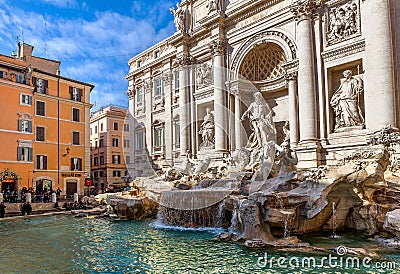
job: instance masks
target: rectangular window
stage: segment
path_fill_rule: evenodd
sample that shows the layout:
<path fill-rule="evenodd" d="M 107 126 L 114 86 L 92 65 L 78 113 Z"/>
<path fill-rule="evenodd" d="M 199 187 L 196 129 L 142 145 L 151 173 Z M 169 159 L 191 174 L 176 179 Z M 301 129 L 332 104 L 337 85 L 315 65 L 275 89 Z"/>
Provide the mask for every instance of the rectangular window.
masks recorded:
<path fill-rule="evenodd" d="M 176 148 L 179 148 L 180 146 L 180 124 L 181 123 L 177 122 L 175 124 L 175 144 Z"/>
<path fill-rule="evenodd" d="M 0 71 L 0 78 L 5 78 L 6 74 L 6 72 L 2 71 Z"/>
<path fill-rule="evenodd" d="M 16 74 L 16 82 L 19 83 L 23 83 L 24 81 L 24 76 L 20 74 Z"/>
<path fill-rule="evenodd" d="M 32 133 L 32 121 L 20 119 L 19 121 L 18 119 L 18 129 L 21 133 L 22 132 Z"/>
<path fill-rule="evenodd" d="M 47 156 L 43 155 L 36 155 L 36 168 L 39 169 L 43 170 L 47 170 Z"/>
<path fill-rule="evenodd" d="M 80 158 L 74 157 L 72 158 L 71 159 L 71 170 L 74 171 L 82 171 L 82 159 Z"/>
<path fill-rule="evenodd" d="M 114 147 L 118 147 L 119 146 L 118 142 L 118 138 L 112 138 L 112 146 Z"/>
<path fill-rule="evenodd" d="M 82 93 L 82 89 L 81 89 L 74 87 L 69 87 L 70 97 L 71 100 L 77 101 L 81 102 Z"/>
<path fill-rule="evenodd" d="M 72 144 L 75 145 L 80 145 L 80 132 L 74 131 L 73 134 L 73 139 Z"/>
<path fill-rule="evenodd" d="M 99 147 L 104 147 L 104 139 L 100 139 L 99 142 Z"/>
<path fill-rule="evenodd" d="M 32 97 L 31 95 L 21 94 L 20 100 L 20 104 L 23 105 L 30 105 L 31 107 L 32 103 Z"/>
<path fill-rule="evenodd" d="M 37 126 L 36 129 L 36 141 L 39 141 L 44 142 L 45 140 L 45 128 L 43 127 Z"/>
<path fill-rule="evenodd" d="M 114 155 L 112 156 L 113 162 L 111 163 L 116 164 L 120 164 L 121 163 L 120 159 L 120 155 Z"/>
<path fill-rule="evenodd" d="M 180 72 L 176 71 L 174 77 L 175 75 L 175 82 L 174 80 L 175 88 L 176 92 L 179 92 L 179 73 Z"/>
<path fill-rule="evenodd" d="M 45 116 L 45 102 L 41 101 L 36 101 L 36 115 L 43 116 Z"/>
<path fill-rule="evenodd" d="M 155 131 L 155 147 L 159 147 L 163 146 L 163 128 L 156 128 Z"/>
<path fill-rule="evenodd" d="M 130 163 L 130 157 L 131 156 L 127 155 L 125 157 L 125 163 L 128 164 Z"/>
<path fill-rule="evenodd" d="M 33 78 L 33 82 L 36 90 L 37 92 L 43 94 L 47 94 L 48 88 L 48 80 L 46 80 L 38 78 Z"/>
<path fill-rule="evenodd" d="M 75 108 L 71 109 L 73 110 L 73 121 L 76 122 L 80 122 L 80 109 Z"/>
<path fill-rule="evenodd" d="M 124 130 L 125 132 L 129 132 L 129 124 L 124 124 Z"/>
<path fill-rule="evenodd" d="M 100 126 L 100 130 L 102 133 L 103 129 L 103 123 L 101 123 Z"/>
<path fill-rule="evenodd" d="M 124 148 L 129 148 L 130 147 L 130 143 L 129 140 L 125 139 L 123 140 L 124 144 Z"/>
<path fill-rule="evenodd" d="M 143 87 L 140 87 L 137 91 L 136 97 L 137 105 L 138 106 L 142 106 L 143 102 Z"/>
<path fill-rule="evenodd" d="M 156 98 L 161 96 L 162 92 L 162 80 L 160 79 L 156 79 L 154 83 L 155 84 L 154 91 L 154 95 Z"/>
<path fill-rule="evenodd" d="M 18 147 L 17 156 L 18 161 L 25 161 L 32 162 L 32 153 L 33 151 L 31 147 Z"/>
<path fill-rule="evenodd" d="M 114 122 L 113 125 L 114 130 L 118 130 L 119 127 L 117 122 Z"/>
<path fill-rule="evenodd" d="M 98 131 L 98 127 L 96 126 L 95 126 L 95 133 L 96 135 Z"/>
<path fill-rule="evenodd" d="M 104 171 L 100 171 L 100 177 L 105 177 L 105 175 Z"/>
<path fill-rule="evenodd" d="M 135 140 L 136 150 L 142 150 L 143 148 L 143 131 L 139 131 L 135 133 Z"/>
<path fill-rule="evenodd" d="M 156 52 L 155 50 L 154 57 L 156 58 L 160 57 L 160 52 L 158 49 Z"/>
<path fill-rule="evenodd" d="M 121 172 L 118 170 L 113 170 L 113 177 L 121 177 Z"/>
<path fill-rule="evenodd" d="M 100 157 L 100 165 L 104 165 L 104 155 L 100 155 L 99 159 Z"/>
<path fill-rule="evenodd" d="M 98 157 L 94 157 L 94 166 L 97 166 L 98 164 Z"/>
<path fill-rule="evenodd" d="M 96 170 L 93 174 L 94 178 L 98 178 L 98 172 Z"/>

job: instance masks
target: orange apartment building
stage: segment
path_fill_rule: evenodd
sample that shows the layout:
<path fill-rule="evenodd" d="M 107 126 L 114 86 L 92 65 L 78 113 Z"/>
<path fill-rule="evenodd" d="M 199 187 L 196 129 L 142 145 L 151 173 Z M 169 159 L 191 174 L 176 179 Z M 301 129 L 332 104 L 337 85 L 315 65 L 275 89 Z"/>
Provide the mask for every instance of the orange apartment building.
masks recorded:
<path fill-rule="evenodd" d="M 15 189 L 19 191 L 24 187 L 32 187 L 36 190 L 53 189 L 61 188 L 63 195 L 84 194 L 84 184 L 85 178 L 90 177 L 90 145 L 89 141 L 90 99 L 90 93 L 94 86 L 83 82 L 61 76 L 59 72 L 60 62 L 33 56 L 33 46 L 24 43 L 23 45 L 19 44 L 17 55 L 11 57 L 0 54 L 0 106 L 2 113 L 0 120 L 0 182 L 2 191 Z"/>
<path fill-rule="evenodd" d="M 126 163 L 130 162 L 129 148 L 130 146 L 129 134 L 130 130 L 128 121 L 126 118 L 127 108 L 111 105 L 107 105 L 92 113 L 90 120 L 90 134 L 91 156 L 91 175 L 93 179 L 95 187 L 100 191 L 107 189 L 113 189 L 125 187 L 128 174 Z"/>

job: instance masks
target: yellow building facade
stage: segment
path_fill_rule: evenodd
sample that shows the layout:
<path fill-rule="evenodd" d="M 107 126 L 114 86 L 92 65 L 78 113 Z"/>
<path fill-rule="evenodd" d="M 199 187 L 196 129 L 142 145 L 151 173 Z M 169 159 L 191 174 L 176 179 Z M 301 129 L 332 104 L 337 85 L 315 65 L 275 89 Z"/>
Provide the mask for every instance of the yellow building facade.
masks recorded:
<path fill-rule="evenodd" d="M 24 187 L 32 187 L 38 192 L 45 190 L 60 188 L 62 195 L 70 196 L 76 193 L 84 195 L 84 179 L 90 176 L 90 154 L 89 131 L 90 109 L 90 93 L 94 86 L 89 84 L 64 77 L 59 75 L 59 61 L 51 60 L 32 56 L 33 46 L 24 44 L 19 46 L 18 54 L 12 57 L 1 56 L 0 69 L 5 77 L 0 78 L 0 107 L 5 111 L 0 120 L 0 144 L 1 148 L 0 161 L 0 180 L 2 192 L 15 189 L 19 191 Z"/>

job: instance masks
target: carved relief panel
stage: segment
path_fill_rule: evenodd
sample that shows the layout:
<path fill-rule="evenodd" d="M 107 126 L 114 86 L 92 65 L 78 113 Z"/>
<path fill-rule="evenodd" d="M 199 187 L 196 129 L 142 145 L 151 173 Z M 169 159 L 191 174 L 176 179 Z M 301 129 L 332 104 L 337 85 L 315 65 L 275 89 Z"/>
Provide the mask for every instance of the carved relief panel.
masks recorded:
<path fill-rule="evenodd" d="M 359 0 L 335 0 L 327 3 L 325 27 L 325 34 L 326 44 L 329 45 L 335 44 L 352 38 L 361 34 L 360 8 L 360 4 Z"/>
<path fill-rule="evenodd" d="M 205 62 L 205 63 L 198 64 L 196 68 L 196 85 L 197 89 L 198 89 L 212 85 L 213 81 L 213 77 L 212 79 L 213 74 L 212 67 L 209 63 Z"/>

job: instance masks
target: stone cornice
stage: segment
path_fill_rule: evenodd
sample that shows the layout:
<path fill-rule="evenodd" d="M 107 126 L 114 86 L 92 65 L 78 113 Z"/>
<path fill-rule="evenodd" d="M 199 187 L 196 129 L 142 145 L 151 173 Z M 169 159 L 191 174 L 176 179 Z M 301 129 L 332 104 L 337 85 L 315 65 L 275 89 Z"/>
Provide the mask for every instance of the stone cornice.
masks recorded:
<path fill-rule="evenodd" d="M 199 100 L 204 99 L 210 97 L 212 97 L 214 94 L 214 87 L 212 86 L 208 86 L 207 88 L 203 88 L 195 91 L 194 96 L 195 100 Z"/>
<path fill-rule="evenodd" d="M 132 77 L 135 75 L 139 74 L 152 67 L 162 63 L 163 62 L 170 62 L 170 59 L 176 55 L 176 52 L 172 52 L 166 55 L 161 58 L 156 59 L 144 65 L 129 72 L 125 77 L 128 80 L 132 80 Z"/>
<path fill-rule="evenodd" d="M 365 51 L 365 42 L 363 39 L 362 41 L 358 41 L 352 44 L 348 44 L 341 47 L 339 47 L 322 52 L 321 55 L 325 62 L 327 62 L 331 61 L 345 57 L 361 52 Z"/>

